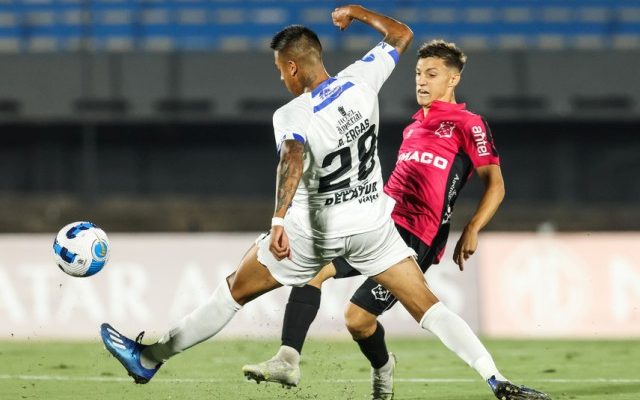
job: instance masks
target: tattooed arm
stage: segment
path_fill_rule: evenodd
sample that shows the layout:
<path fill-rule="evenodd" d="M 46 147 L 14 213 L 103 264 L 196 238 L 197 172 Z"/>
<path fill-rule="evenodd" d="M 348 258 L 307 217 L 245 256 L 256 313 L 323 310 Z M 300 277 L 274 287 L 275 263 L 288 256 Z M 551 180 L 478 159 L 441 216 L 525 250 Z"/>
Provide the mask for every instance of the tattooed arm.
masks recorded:
<path fill-rule="evenodd" d="M 274 217 L 284 218 L 296 192 L 303 170 L 303 160 L 304 144 L 294 140 L 287 140 L 282 143 L 280 159 L 277 170 L 276 193 L 276 202 L 275 206 Z M 283 226 L 272 226 L 270 249 L 276 259 L 280 260 L 290 255 L 289 242 Z"/>

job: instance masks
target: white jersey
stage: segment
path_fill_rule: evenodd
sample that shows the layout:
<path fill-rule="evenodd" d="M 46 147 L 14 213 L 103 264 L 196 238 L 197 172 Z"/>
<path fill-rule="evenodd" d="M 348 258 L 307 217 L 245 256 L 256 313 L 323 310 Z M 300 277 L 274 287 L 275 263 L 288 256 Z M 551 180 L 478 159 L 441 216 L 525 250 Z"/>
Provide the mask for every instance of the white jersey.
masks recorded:
<path fill-rule="evenodd" d="M 285 218 L 286 223 L 293 223 L 311 238 L 336 238 L 379 229 L 389 218 L 377 148 L 377 138 L 379 126 L 379 107 L 377 95 L 381 87 L 393 70 L 399 58 L 397 50 L 382 41 L 362 58 L 321 84 L 311 92 L 304 93 L 276 111 L 273 117 L 275 138 L 279 151 L 283 141 L 294 139 L 305 144 L 303 174 L 291 206 Z"/>

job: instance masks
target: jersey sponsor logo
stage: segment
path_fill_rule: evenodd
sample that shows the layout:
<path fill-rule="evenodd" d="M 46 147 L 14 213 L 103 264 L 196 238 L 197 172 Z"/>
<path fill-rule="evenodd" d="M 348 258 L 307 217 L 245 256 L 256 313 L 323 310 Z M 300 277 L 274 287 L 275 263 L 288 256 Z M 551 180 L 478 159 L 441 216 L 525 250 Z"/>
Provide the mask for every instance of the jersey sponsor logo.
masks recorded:
<path fill-rule="evenodd" d="M 458 183 L 460 180 L 460 176 L 456 173 L 453 179 L 448 192 L 448 199 L 449 203 L 456 195 L 457 197 L 457 192 L 456 188 Z"/>
<path fill-rule="evenodd" d="M 398 157 L 397 163 L 411 161 L 418 162 L 423 164 L 432 165 L 437 168 L 444 170 L 448 167 L 448 160 L 444 158 L 439 156 L 435 156 L 433 153 L 427 152 L 409 151 L 411 152 L 400 153 Z"/>
<path fill-rule="evenodd" d="M 348 131 L 353 125 L 357 123 L 363 118 L 361 112 L 356 110 L 345 110 L 343 106 L 339 106 L 338 110 L 342 117 L 338 119 L 336 126 L 337 131 L 341 135 Z"/>
<path fill-rule="evenodd" d="M 457 186 L 460 181 L 460 176 L 456 173 L 452 181 L 448 191 L 447 197 L 448 203 L 446 207 L 446 211 L 444 213 L 442 218 L 441 225 L 448 224 L 451 218 L 453 210 L 451 206 L 452 200 L 456 199 L 458 193 L 457 190 Z"/>
<path fill-rule="evenodd" d="M 482 127 L 477 125 L 471 129 L 476 146 L 477 154 L 479 156 L 486 156 L 490 155 L 489 151 L 489 143 L 487 139 L 487 136 Z"/>
<path fill-rule="evenodd" d="M 442 121 L 438 129 L 434 132 L 435 135 L 441 138 L 450 138 L 453 134 L 455 127 L 455 123 L 451 121 Z"/>
<path fill-rule="evenodd" d="M 333 194 L 333 197 L 325 199 L 325 206 L 343 203 L 357 198 L 359 203 L 372 202 L 377 199 L 379 196 L 377 185 L 378 182 L 373 182 L 338 192 Z"/>
<path fill-rule="evenodd" d="M 342 90 L 342 86 L 336 86 L 332 87 L 328 86 L 326 87 L 320 91 L 319 96 L 320 100 L 324 100 L 328 98 L 336 97 L 340 94 Z"/>
<path fill-rule="evenodd" d="M 375 300 L 382 301 L 386 301 L 390 298 L 391 294 L 389 290 L 383 287 L 382 285 L 378 284 L 377 286 L 370 290 Z"/>

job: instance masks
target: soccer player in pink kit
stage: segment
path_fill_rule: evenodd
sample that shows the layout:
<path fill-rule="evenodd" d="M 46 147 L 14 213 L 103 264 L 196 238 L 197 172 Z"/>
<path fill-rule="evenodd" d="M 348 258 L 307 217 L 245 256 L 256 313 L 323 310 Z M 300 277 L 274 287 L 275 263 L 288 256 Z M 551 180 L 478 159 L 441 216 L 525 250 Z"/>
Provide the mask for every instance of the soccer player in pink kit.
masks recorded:
<path fill-rule="evenodd" d="M 466 105 L 456 103 L 454 90 L 459 81 L 467 57 L 454 44 L 435 39 L 419 48 L 416 69 L 416 96 L 420 110 L 413 115 L 413 122 L 404 129 L 402 143 L 398 152 L 397 163 L 385 187 L 385 193 L 396 201 L 391 215 L 401 236 L 417 254 L 416 260 L 423 272 L 439 261 L 446 245 L 453 206 L 461 190 L 474 170 L 484 184 L 485 189 L 476 211 L 466 226 L 455 248 L 454 259 L 462 271 L 465 262 L 477 249 L 478 233 L 491 219 L 504 197 L 504 187 L 499 158 L 489 127 L 482 117 L 467 110 Z M 343 258 L 337 258 L 304 287 L 293 287 L 286 310 L 282 338 L 282 345 L 277 355 L 266 362 L 242 367 L 246 376 L 257 381 L 272 381 L 291 386 L 297 384 L 300 378 L 299 359 L 306 333 L 316 314 L 320 303 L 320 287 L 326 279 L 359 275 Z M 381 285 L 369 278 L 355 292 L 345 314 L 347 327 L 363 353 L 372 365 L 372 399 L 391 399 L 393 395 L 393 373 L 395 366 L 395 356 L 387 351 L 382 326 L 376 318 L 396 303 L 395 297 Z M 497 398 L 507 400 L 530 399 L 550 399 L 547 395 L 530 388 L 513 385 L 501 376 L 484 376 L 477 365 L 471 365 L 484 377 Z"/>

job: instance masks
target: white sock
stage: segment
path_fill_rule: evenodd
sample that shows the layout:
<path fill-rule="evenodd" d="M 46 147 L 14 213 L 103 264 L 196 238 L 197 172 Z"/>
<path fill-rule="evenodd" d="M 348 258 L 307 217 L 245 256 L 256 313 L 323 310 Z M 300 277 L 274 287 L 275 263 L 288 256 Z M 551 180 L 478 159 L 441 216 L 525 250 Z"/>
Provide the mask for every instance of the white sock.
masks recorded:
<path fill-rule="evenodd" d="M 491 356 L 487 350 L 465 321 L 457 315 L 449 310 L 443 303 L 439 302 L 428 309 L 420 322 L 420 327 L 433 333 L 442 341 L 445 346 L 454 352 L 463 360 L 480 374 L 485 381 L 495 375 L 496 379 L 501 380 L 506 380 L 499 372 Z"/>
<path fill-rule="evenodd" d="M 292 347 L 282 345 L 278 352 L 274 357 L 274 359 L 279 359 L 285 361 L 295 367 L 299 365 L 300 359 L 300 355 L 296 349 Z"/>
<path fill-rule="evenodd" d="M 242 308 L 232 297 L 226 279 L 221 282 L 207 301 L 181 320 L 176 326 L 160 338 L 158 342 L 146 348 L 141 354 L 141 363 L 146 368 L 151 368 L 177 354 L 215 335 L 226 326 L 229 321 L 235 316 L 236 312 Z"/>

